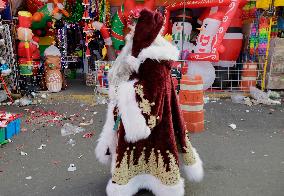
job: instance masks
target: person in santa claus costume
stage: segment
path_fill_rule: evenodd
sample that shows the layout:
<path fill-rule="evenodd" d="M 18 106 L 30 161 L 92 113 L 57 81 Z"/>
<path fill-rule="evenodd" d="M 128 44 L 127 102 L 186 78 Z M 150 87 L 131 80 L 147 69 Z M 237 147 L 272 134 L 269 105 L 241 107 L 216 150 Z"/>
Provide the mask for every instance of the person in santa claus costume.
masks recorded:
<path fill-rule="evenodd" d="M 111 163 L 111 169 L 112 177 L 109 181 L 106 190 L 108 196 L 131 196 L 137 193 L 141 189 L 147 189 L 153 192 L 157 196 L 184 196 L 184 181 L 180 174 L 182 169 L 189 180 L 200 182 L 203 177 L 203 169 L 202 162 L 196 150 L 192 147 L 179 106 L 175 90 L 171 76 L 171 62 L 178 60 L 179 52 L 177 48 L 163 38 L 160 33 L 163 23 L 163 18 L 160 13 L 143 9 L 140 14 L 135 27 L 133 26 L 131 31 L 126 37 L 126 44 L 110 71 L 109 76 L 110 87 L 109 91 L 110 101 L 108 108 L 106 121 L 96 147 L 95 152 L 97 159 L 104 164 Z"/>

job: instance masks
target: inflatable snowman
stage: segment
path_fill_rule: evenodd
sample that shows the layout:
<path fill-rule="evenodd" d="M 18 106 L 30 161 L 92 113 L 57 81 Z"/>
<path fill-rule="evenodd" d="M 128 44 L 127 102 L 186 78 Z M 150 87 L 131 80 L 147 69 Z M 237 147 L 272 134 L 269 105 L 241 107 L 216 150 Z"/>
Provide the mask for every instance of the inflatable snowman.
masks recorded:
<path fill-rule="evenodd" d="M 196 53 L 209 53 L 213 52 L 212 49 L 213 42 L 215 41 L 215 36 L 218 32 L 219 27 L 221 23 L 222 17 L 222 15 L 218 14 L 213 14 L 204 20 L 201 28 L 200 33 L 197 39 L 197 43 L 193 50 L 195 54 Z M 204 90 L 207 90 L 214 82 L 216 76 L 215 73 L 215 69 L 211 62 L 207 61 L 190 61 L 189 64 L 188 73 L 189 77 L 193 77 L 196 75 L 201 75 L 203 79 L 204 86 Z"/>
<path fill-rule="evenodd" d="M 186 9 L 184 13 L 183 8 L 172 13 L 171 19 L 173 24 L 172 29 L 172 44 L 176 46 L 180 51 L 181 53 L 182 59 L 186 59 L 186 53 L 187 55 L 191 49 L 192 51 L 192 46 L 193 46 L 190 42 L 191 38 L 192 26 L 193 21 L 192 16 L 192 10 L 190 9 Z"/>

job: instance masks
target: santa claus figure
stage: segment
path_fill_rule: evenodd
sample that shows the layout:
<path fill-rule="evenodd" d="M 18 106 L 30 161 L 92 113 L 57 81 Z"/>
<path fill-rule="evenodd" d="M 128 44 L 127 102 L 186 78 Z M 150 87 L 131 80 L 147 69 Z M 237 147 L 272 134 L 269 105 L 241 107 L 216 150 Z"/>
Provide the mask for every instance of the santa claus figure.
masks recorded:
<path fill-rule="evenodd" d="M 171 61 L 178 61 L 179 53 L 178 49 L 163 38 L 160 33 L 163 23 L 163 18 L 160 13 L 150 11 L 143 8 L 141 12 L 136 24 L 126 38 L 126 44 L 110 71 L 109 76 L 110 88 L 109 90 L 110 102 L 108 106 L 107 119 L 95 150 L 98 160 L 103 163 L 111 163 L 111 169 L 112 177 L 109 181 L 106 190 L 108 196 L 130 196 L 134 195 L 141 189 L 146 189 L 150 190 L 157 196 L 184 196 L 184 181 L 180 173 L 182 167 L 189 180 L 197 181 L 201 181 L 203 174 L 202 162 L 198 154 L 191 144 L 189 138 L 179 106 L 171 76 Z"/>
<path fill-rule="evenodd" d="M 40 55 L 40 53 L 38 43 L 38 38 L 34 37 L 34 36 L 31 29 L 30 29 L 32 21 L 32 16 L 30 12 L 24 11 L 19 11 L 18 13 L 19 25 L 17 31 L 17 36 L 19 41 L 18 47 L 19 67 L 21 79 L 21 88 L 24 94 L 28 94 L 32 92 L 37 90 L 37 89 L 34 78 L 32 77 L 37 66 L 39 61 Z"/>

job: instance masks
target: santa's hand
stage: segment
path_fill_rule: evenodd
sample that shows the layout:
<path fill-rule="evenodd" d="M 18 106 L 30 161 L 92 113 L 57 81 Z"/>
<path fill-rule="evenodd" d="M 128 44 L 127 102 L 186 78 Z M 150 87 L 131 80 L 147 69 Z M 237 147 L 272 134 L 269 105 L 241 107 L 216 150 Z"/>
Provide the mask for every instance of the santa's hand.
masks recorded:
<path fill-rule="evenodd" d="M 141 62 L 139 59 L 134 57 L 135 56 L 129 55 L 126 57 L 126 62 L 129 66 L 132 72 L 134 72 L 138 73 Z"/>
<path fill-rule="evenodd" d="M 98 141 L 98 143 L 95 149 L 95 153 L 96 157 L 100 163 L 105 164 L 110 164 L 111 162 L 111 156 L 109 146 L 104 142 L 105 141 L 100 138 Z"/>

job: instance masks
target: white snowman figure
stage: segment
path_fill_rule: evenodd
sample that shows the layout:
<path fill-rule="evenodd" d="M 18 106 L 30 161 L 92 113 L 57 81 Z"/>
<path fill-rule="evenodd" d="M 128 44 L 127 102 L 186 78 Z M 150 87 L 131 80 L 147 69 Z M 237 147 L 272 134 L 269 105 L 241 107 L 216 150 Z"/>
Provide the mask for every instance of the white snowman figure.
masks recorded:
<path fill-rule="evenodd" d="M 202 25 L 200 29 L 200 33 L 198 36 L 197 40 L 197 44 L 194 48 L 194 52 L 197 53 L 210 53 L 212 49 L 212 46 L 215 35 L 218 33 L 218 30 L 220 26 L 222 18 L 222 15 L 218 13 L 216 13 L 209 16 L 204 20 Z"/>
<path fill-rule="evenodd" d="M 188 9 L 180 9 L 172 13 L 171 19 L 173 24 L 172 29 L 172 44 L 176 46 L 180 51 L 182 53 L 191 51 L 193 46 L 190 42 L 191 38 L 192 26 L 193 20 L 192 15 L 192 10 L 187 8 Z"/>
<path fill-rule="evenodd" d="M 194 48 L 194 53 L 211 53 L 213 42 L 215 36 L 218 32 L 219 27 L 221 24 L 222 16 L 219 14 L 213 14 L 215 15 L 211 15 L 203 21 L 202 27 L 199 29 L 201 30 L 199 35 L 197 39 L 197 43 L 195 47 Z M 214 82 L 216 77 L 215 73 L 215 69 L 211 62 L 207 61 L 190 61 L 189 64 L 188 73 L 187 73 L 189 77 L 195 77 L 193 76 L 198 75 L 202 76 L 203 80 L 204 88 L 202 89 L 207 90 Z"/>
<path fill-rule="evenodd" d="M 190 48 L 190 44 L 191 46 L 190 39 L 191 34 L 192 30 L 192 26 L 191 23 L 187 22 L 174 22 L 172 28 L 172 43 L 181 51 L 188 50 L 189 52 Z M 183 39 L 182 37 L 183 35 Z"/>

